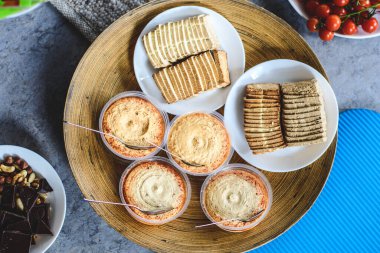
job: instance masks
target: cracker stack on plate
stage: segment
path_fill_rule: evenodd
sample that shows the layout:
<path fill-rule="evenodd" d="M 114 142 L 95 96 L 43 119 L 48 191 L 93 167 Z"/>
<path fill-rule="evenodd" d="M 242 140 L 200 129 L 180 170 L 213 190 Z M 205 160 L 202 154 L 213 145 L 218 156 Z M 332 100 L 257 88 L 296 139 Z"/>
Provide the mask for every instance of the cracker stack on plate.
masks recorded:
<path fill-rule="evenodd" d="M 244 126 L 246 138 L 251 149 L 254 154 L 260 154 L 273 151 L 285 147 L 281 126 L 280 113 L 280 88 L 279 84 L 251 84 L 246 87 L 246 96 L 244 99 Z"/>
<path fill-rule="evenodd" d="M 205 51 L 217 49 L 220 46 L 212 28 L 210 17 L 209 15 L 199 15 L 174 22 L 170 22 L 162 25 L 158 25 L 155 29 L 143 36 L 143 42 L 149 59 L 154 67 L 155 68 L 160 68 L 169 66 L 178 61 L 189 56 L 198 54 Z"/>
<path fill-rule="evenodd" d="M 230 80 L 227 61 L 227 55 L 225 51 L 216 50 L 214 51 L 209 51 L 198 55 L 192 56 L 181 62 L 173 66 L 162 69 L 152 75 L 157 85 L 165 99 L 168 103 L 172 103 L 181 100 L 194 96 L 202 92 L 218 88 L 224 87 L 230 84 Z"/>
<path fill-rule="evenodd" d="M 172 103 L 192 97 L 206 91 L 224 87 L 230 84 L 229 72 L 226 52 L 221 50 L 216 50 L 220 46 L 211 24 L 211 17 L 208 15 L 200 15 L 177 21 L 159 25 L 153 30 L 143 36 L 143 42 L 149 59 L 154 68 L 159 69 L 153 76 L 156 83 L 167 103 Z"/>
<path fill-rule="evenodd" d="M 317 81 L 318 80 L 312 79 L 312 80 L 289 83 L 284 83 L 281 87 L 283 96 L 282 103 L 282 116 L 286 142 L 288 146 L 297 146 L 314 144 L 326 141 L 326 121 L 323 100 Z"/>

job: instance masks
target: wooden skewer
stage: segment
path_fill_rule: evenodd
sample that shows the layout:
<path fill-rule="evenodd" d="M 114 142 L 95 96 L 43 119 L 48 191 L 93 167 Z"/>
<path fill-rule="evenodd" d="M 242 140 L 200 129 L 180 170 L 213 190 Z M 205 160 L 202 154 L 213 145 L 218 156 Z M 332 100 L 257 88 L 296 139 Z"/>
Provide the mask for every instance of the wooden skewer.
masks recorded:
<path fill-rule="evenodd" d="M 161 147 L 147 140 L 144 140 L 149 143 L 150 146 L 138 146 L 132 145 L 127 143 L 119 137 L 116 136 L 112 134 L 103 132 L 98 130 L 87 127 L 64 120 L 63 123 L 66 124 L 80 128 L 91 131 L 97 133 L 109 136 L 116 139 L 117 140 L 126 146 L 132 149 L 146 149 L 157 148 L 166 152 L 170 154 L 171 156 L 176 157 L 186 164 L 192 166 L 197 167 L 201 167 L 205 165 L 198 164 L 194 164 L 186 161 L 177 155 L 176 155 Z"/>
<path fill-rule="evenodd" d="M 150 210 L 144 210 L 140 208 L 137 206 L 131 204 L 127 204 L 118 202 L 114 202 L 97 200 L 89 199 L 84 198 L 85 201 L 95 203 L 106 204 L 119 205 L 132 207 L 137 209 L 146 214 L 151 215 L 156 215 L 168 212 L 172 210 L 173 210 L 173 208 L 167 209 L 160 209 L 154 210 L 148 211 Z"/>

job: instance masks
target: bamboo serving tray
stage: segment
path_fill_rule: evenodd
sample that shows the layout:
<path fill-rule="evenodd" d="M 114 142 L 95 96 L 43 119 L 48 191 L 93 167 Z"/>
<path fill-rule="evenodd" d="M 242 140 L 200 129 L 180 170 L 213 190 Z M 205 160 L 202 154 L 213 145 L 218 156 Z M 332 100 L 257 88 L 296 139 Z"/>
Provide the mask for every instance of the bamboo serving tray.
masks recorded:
<path fill-rule="evenodd" d="M 93 128 L 98 128 L 98 119 L 102 108 L 110 98 L 119 93 L 129 90 L 139 90 L 133 69 L 133 54 L 136 41 L 144 26 L 155 16 L 165 10 L 182 5 L 198 5 L 212 9 L 227 18 L 239 32 L 244 44 L 246 55 L 246 69 L 264 61 L 282 58 L 298 60 L 310 65 L 326 76 L 325 72 L 316 56 L 300 35 L 282 20 L 264 9 L 245 1 L 202 0 L 198 1 L 171 0 L 150 2 L 124 15 L 103 32 L 87 51 L 74 74 L 67 96 L 64 119 L 76 123 Z M 94 204 L 93 209 L 114 228 L 130 240 L 158 252 L 237 252 L 246 251 L 260 246 L 272 240 L 284 232 L 297 222 L 311 207 L 321 191 L 328 177 L 335 155 L 337 136 L 322 157 L 308 167 L 295 172 L 283 173 L 274 173 L 264 172 L 272 186 L 274 199 L 272 208 L 266 218 L 257 226 L 251 230 L 240 233 L 228 233 L 215 226 L 195 230 L 194 226 L 209 222 L 201 210 L 199 199 L 200 188 L 204 178 L 200 177 L 190 177 L 192 184 L 192 195 L 191 202 L 186 212 L 175 221 L 159 226 L 148 226 L 135 221 L 122 206 Z M 64 126 L 64 135 L 66 150 L 72 171 L 81 190 L 86 198 L 120 202 L 118 190 L 119 179 L 126 165 L 118 162 L 103 146 L 99 136 L 91 132 L 69 126 Z M 242 159 L 235 153 L 230 163 L 245 163 Z"/>

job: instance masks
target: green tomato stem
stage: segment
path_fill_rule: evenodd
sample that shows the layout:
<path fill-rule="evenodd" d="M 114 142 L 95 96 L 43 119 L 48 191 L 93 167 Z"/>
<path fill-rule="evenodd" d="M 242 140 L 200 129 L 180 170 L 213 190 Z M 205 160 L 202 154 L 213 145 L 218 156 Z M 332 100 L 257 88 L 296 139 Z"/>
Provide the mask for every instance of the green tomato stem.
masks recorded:
<path fill-rule="evenodd" d="M 342 18 L 344 18 L 344 20 L 342 20 L 342 23 L 344 23 L 349 17 L 357 15 L 362 13 L 363 12 L 373 9 L 377 8 L 379 5 L 380 7 L 380 3 L 377 3 L 373 5 L 362 10 L 351 13 L 348 14 L 341 17 Z"/>

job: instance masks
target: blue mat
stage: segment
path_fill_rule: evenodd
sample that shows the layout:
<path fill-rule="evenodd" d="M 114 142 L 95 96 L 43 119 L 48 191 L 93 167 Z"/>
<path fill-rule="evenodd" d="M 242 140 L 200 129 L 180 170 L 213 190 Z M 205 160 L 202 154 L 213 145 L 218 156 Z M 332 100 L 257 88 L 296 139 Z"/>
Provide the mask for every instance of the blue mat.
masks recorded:
<path fill-rule="evenodd" d="M 344 112 L 340 114 L 338 143 L 335 161 L 327 184 L 313 207 L 300 221 L 287 232 L 275 240 L 254 251 L 258 252 L 380 252 L 380 114 L 369 110 L 356 109 Z"/>

